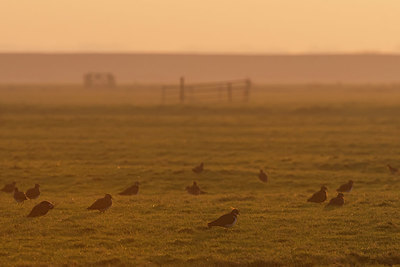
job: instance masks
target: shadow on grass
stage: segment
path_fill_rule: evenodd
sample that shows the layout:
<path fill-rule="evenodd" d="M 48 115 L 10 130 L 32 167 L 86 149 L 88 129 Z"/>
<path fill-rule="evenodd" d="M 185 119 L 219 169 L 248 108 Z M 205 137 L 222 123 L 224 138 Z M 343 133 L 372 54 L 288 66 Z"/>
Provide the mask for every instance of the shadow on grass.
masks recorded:
<path fill-rule="evenodd" d="M 245 262 L 239 262 L 219 260 L 213 258 L 203 257 L 195 258 L 184 260 L 174 257 L 168 254 L 155 256 L 147 258 L 150 263 L 159 266 L 211 266 L 226 267 L 230 266 L 261 267 L 301 266 L 314 266 L 323 264 L 328 265 L 332 264 L 337 265 L 363 266 L 368 265 L 386 265 L 390 266 L 400 264 L 400 254 L 396 254 L 390 253 L 376 257 L 372 257 L 365 255 L 354 253 L 349 254 L 343 258 L 337 259 L 329 259 L 321 256 L 308 254 L 299 254 L 292 256 L 290 262 L 283 263 L 270 260 L 260 260 Z M 90 266 L 130 266 L 134 263 L 125 264 L 118 258 L 110 258 L 112 259 L 103 260 L 90 264 Z"/>
<path fill-rule="evenodd" d="M 367 255 L 361 255 L 356 253 L 352 253 L 342 260 L 343 263 L 354 265 L 386 265 L 391 266 L 395 265 L 400 264 L 400 254 L 396 254 L 388 253 L 387 255 L 383 255 L 376 257 L 371 257 Z"/>
<path fill-rule="evenodd" d="M 196 258 L 187 260 L 183 260 L 175 258 L 167 254 L 168 255 L 157 256 L 147 259 L 154 264 L 161 266 L 167 265 L 168 266 L 216 266 L 220 267 L 237 266 L 254 267 L 258 266 L 265 267 L 276 267 L 285 266 L 281 263 L 270 261 L 264 261 L 262 260 L 250 262 L 240 262 L 224 261 L 218 260 L 211 258 Z"/>
<path fill-rule="evenodd" d="M 119 258 L 110 258 L 112 259 L 103 260 L 93 263 L 89 266 L 125 266 L 127 265 L 123 264 Z"/>

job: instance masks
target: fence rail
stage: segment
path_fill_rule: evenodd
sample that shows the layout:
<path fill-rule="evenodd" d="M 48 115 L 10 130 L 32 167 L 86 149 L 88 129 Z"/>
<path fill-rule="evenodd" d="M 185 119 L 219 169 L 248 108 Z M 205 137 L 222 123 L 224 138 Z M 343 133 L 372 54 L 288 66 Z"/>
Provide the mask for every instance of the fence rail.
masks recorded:
<path fill-rule="evenodd" d="M 166 85 L 161 88 L 161 99 L 163 103 L 172 102 L 169 100 L 175 100 L 180 103 L 189 103 L 214 100 L 220 102 L 226 101 L 231 102 L 235 101 L 248 102 L 250 95 L 250 91 L 252 83 L 250 79 L 241 79 L 233 80 L 202 83 L 197 83 L 185 84 L 185 77 L 181 77 L 178 85 Z"/>

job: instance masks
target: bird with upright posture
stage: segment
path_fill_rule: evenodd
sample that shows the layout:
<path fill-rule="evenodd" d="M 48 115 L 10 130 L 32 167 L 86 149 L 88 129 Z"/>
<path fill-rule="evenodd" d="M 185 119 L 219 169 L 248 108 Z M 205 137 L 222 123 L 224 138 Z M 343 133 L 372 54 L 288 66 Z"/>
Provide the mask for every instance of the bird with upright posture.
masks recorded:
<path fill-rule="evenodd" d="M 266 182 L 268 181 L 268 177 L 266 173 L 261 169 L 260 170 L 260 171 L 258 175 L 258 177 L 262 182 Z"/>
<path fill-rule="evenodd" d="M 349 182 L 340 186 L 336 191 L 339 192 L 343 192 L 341 193 L 346 192 L 351 192 L 351 191 L 353 187 L 353 181 L 351 180 L 349 180 Z"/>
<path fill-rule="evenodd" d="M 23 203 L 23 201 L 27 200 L 26 196 L 24 192 L 18 191 L 18 189 L 19 188 L 15 187 L 14 192 L 14 199 L 19 203 Z"/>
<path fill-rule="evenodd" d="M 39 189 L 40 185 L 39 184 L 35 184 L 35 187 L 27 190 L 25 194 L 27 197 L 27 198 L 31 199 L 35 199 L 39 197 L 40 193 Z"/>
<path fill-rule="evenodd" d="M 327 198 L 327 194 L 326 192 L 327 188 L 324 186 L 322 186 L 320 190 L 312 195 L 307 201 L 309 202 L 320 203 L 324 202 Z"/>
<path fill-rule="evenodd" d="M 46 215 L 48 212 L 50 210 L 54 208 L 54 205 L 51 203 L 47 201 L 43 201 L 41 202 L 35 206 L 33 208 L 29 214 L 28 213 L 27 217 L 37 217 Z"/>
<path fill-rule="evenodd" d="M 234 226 L 235 225 L 237 221 L 237 217 L 239 214 L 239 210 L 233 208 L 231 212 L 220 217 L 216 220 L 209 223 L 208 222 L 208 227 L 210 228 L 214 226 L 222 227 L 226 228 L 230 228 Z"/>
<path fill-rule="evenodd" d="M 105 212 L 107 209 L 111 207 L 112 203 L 112 196 L 109 194 L 105 194 L 104 198 L 97 199 L 91 206 L 86 209 L 91 210 L 97 210 L 101 212 Z"/>
<path fill-rule="evenodd" d="M 136 195 L 138 193 L 139 189 L 139 182 L 134 182 L 136 183 L 132 186 L 119 193 L 119 195 L 126 195 L 124 196 L 131 195 Z"/>
<path fill-rule="evenodd" d="M 387 164 L 387 166 L 391 174 L 398 174 L 399 172 L 399 170 L 398 169 L 391 166 L 392 165 Z"/>
<path fill-rule="evenodd" d="M 204 168 L 204 163 L 202 162 L 201 161 L 200 165 L 197 166 L 192 169 L 192 171 L 196 173 L 199 173 L 203 172 Z"/>
<path fill-rule="evenodd" d="M 0 190 L 7 193 L 11 193 L 14 192 L 15 188 L 16 182 L 12 182 L 12 183 L 4 185 L 4 187 Z"/>
<path fill-rule="evenodd" d="M 201 190 L 197 184 L 197 182 L 195 181 L 193 181 L 193 185 L 192 186 L 188 186 L 186 187 L 186 191 L 190 194 L 197 195 L 201 194 L 205 194 L 205 192 Z"/>
<path fill-rule="evenodd" d="M 332 198 L 328 204 L 328 206 L 340 206 L 344 205 L 344 197 L 343 193 L 338 193 L 338 195 L 334 198 Z"/>

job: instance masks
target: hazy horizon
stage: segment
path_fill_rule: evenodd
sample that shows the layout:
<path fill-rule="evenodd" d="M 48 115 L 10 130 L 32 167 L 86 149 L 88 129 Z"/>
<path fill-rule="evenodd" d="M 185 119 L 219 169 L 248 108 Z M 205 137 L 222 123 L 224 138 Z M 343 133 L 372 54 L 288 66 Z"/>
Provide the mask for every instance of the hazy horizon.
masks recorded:
<path fill-rule="evenodd" d="M 0 54 L 0 84 L 25 83 L 81 83 L 83 74 L 91 71 L 98 72 L 111 72 L 116 76 L 118 83 L 176 83 L 180 76 L 185 76 L 188 82 L 201 82 L 249 78 L 258 83 L 335 83 L 339 82 L 348 83 L 398 83 L 400 78 L 400 55 L 381 55 L 375 54 L 349 55 L 231 55 L 171 54 L 108 54 L 102 53 L 72 54 Z"/>

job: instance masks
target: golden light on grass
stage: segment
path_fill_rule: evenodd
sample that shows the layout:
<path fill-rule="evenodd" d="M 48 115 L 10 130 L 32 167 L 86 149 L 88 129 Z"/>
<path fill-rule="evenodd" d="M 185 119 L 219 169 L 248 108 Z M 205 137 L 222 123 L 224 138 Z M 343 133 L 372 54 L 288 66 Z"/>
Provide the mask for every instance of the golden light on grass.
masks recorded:
<path fill-rule="evenodd" d="M 386 85 L 368 86 L 360 97 L 359 86 L 326 87 L 321 84 L 318 90 L 301 86 L 285 86 L 278 91 L 275 86 L 255 88 L 249 104 L 213 105 L 161 106 L 143 102 L 135 90 L 128 93 L 134 105 L 118 104 L 120 100 L 118 89 L 98 97 L 95 93 L 67 86 L 53 89 L 52 98 L 45 98 L 47 90 L 18 88 L 11 90 L 0 88 L 0 95 L 2 128 L 0 134 L 1 179 L 2 185 L 15 179 L 19 188 L 24 191 L 35 183 L 42 185 L 39 201 L 46 200 L 56 204 L 53 210 L 33 223 L 25 217 L 37 202 L 30 200 L 18 207 L 11 195 L 1 192 L 0 199 L 2 239 L 1 246 L 2 264 L 96 264 L 175 264 L 186 265 L 207 263 L 214 264 L 275 264 L 292 265 L 305 264 L 328 265 L 337 261 L 359 264 L 391 264 L 398 258 L 398 227 L 400 221 L 395 214 L 400 201 L 399 196 L 400 184 L 385 164 L 400 167 L 398 132 L 400 93 L 394 87 Z M 334 209 L 324 209 L 325 204 L 306 203 L 307 198 L 323 184 L 327 185 L 330 198 L 336 196 L 335 189 L 349 179 L 356 181 L 351 194 L 345 193 L 345 205 Z M 232 229 L 207 229 L 207 223 L 227 212 L 227 206 L 246 210 Z M 106 192 L 117 197 L 112 207 L 103 214 L 86 211 L 87 206 Z M 133 183 L 139 176 L 142 183 L 139 194 L 127 197 L 117 196 L 121 189 Z M 184 188 L 199 179 L 207 194 L 195 196 L 188 194 Z M 269 183 L 262 183 L 257 176 L 260 166 L 271 173 Z M 207 170 L 200 175 L 192 172 L 193 163 L 204 161 Z M 27 92 L 24 105 L 18 104 L 20 92 Z M 78 96 L 79 104 L 74 102 Z"/>

